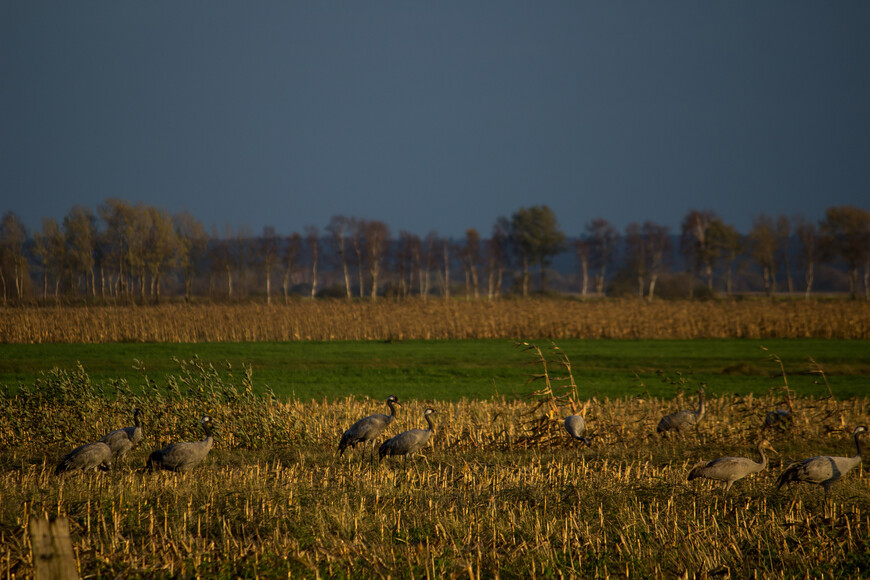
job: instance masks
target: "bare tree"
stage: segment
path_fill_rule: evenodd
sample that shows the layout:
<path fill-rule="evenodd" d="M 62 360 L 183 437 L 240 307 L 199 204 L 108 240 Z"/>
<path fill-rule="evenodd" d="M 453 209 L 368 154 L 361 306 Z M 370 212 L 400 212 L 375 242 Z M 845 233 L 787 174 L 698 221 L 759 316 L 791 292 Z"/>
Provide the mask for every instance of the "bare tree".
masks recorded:
<path fill-rule="evenodd" d="M 173 219 L 176 233 L 178 248 L 178 257 L 177 264 L 183 274 L 185 291 L 185 301 L 189 303 L 192 299 L 192 292 L 193 280 L 197 272 L 199 263 L 205 255 L 208 246 L 209 238 L 202 223 L 186 210 L 176 214 Z"/>
<path fill-rule="evenodd" d="M 284 272 L 282 285 L 284 301 L 286 305 L 289 301 L 289 288 L 296 262 L 301 251 L 302 243 L 302 236 L 298 233 L 294 232 L 286 238 L 282 260 Z"/>
<path fill-rule="evenodd" d="M 228 224 L 222 237 L 216 229 L 213 231 L 212 240 L 209 251 L 212 277 L 222 274 L 226 276 L 227 299 L 232 299 L 233 295 L 233 263 L 231 231 Z"/>
<path fill-rule="evenodd" d="M 773 220 L 769 215 L 762 214 L 753 219 L 753 227 L 749 234 L 752 256 L 762 269 L 764 292 L 769 295 L 776 292 L 776 272 L 777 236 Z"/>
<path fill-rule="evenodd" d="M 642 234 L 646 250 L 646 256 L 648 260 L 649 283 L 647 297 L 650 302 L 654 299 L 657 281 L 661 273 L 664 269 L 666 257 L 672 246 L 668 227 L 647 220 L 643 225 L 642 230 Z"/>
<path fill-rule="evenodd" d="M 67 263 L 70 267 L 73 279 L 84 285 L 86 294 L 90 288 L 92 295 L 96 296 L 94 269 L 94 249 L 96 244 L 97 232 L 96 219 L 89 209 L 76 204 L 63 219 L 63 226 L 65 234 L 67 251 Z"/>
<path fill-rule="evenodd" d="M 598 270 L 595 277 L 596 293 L 600 296 L 605 296 L 605 285 L 607 268 L 612 258 L 612 254 L 619 238 L 619 234 L 615 227 L 603 218 L 597 218 L 586 224 L 587 238 L 589 245 L 590 264 Z"/>
<path fill-rule="evenodd" d="M 110 280 L 110 290 L 116 297 L 129 296 L 132 289 L 132 254 L 134 250 L 131 246 L 136 230 L 136 211 L 127 202 L 114 198 L 108 198 L 98 208 L 98 214 L 106 226 L 102 233 L 103 244 L 106 249 L 106 254 L 104 262 L 114 266 L 115 274 L 115 280 L 113 284 Z"/>
<path fill-rule="evenodd" d="M 309 226 L 305 228 L 306 234 L 306 243 L 311 261 L 311 270 L 312 274 L 311 289 L 311 298 L 315 298 L 317 289 L 318 279 L 317 275 L 320 250 L 319 229 L 315 226 Z"/>
<path fill-rule="evenodd" d="M 850 285 L 850 297 L 857 298 L 858 276 L 858 270 L 862 265 L 864 269 L 864 282 L 865 298 L 870 299 L 870 211 L 852 206 L 837 206 L 827 208 L 824 219 L 820 222 L 820 228 L 825 246 L 834 254 L 843 259 L 848 269 Z"/>
<path fill-rule="evenodd" d="M 249 226 L 245 225 L 237 229 L 233 241 L 233 256 L 235 260 L 237 287 L 236 295 L 238 300 L 241 300 L 248 296 L 250 291 L 250 267 L 254 266 L 253 237 Z"/>
<path fill-rule="evenodd" d="M 379 279 L 383 260 L 385 259 L 389 234 L 389 229 L 384 222 L 373 220 L 364 222 L 364 257 L 368 271 L 371 284 L 371 297 L 373 301 L 377 298 Z"/>
<path fill-rule="evenodd" d="M 462 250 L 462 257 L 463 267 L 465 274 L 466 298 L 469 299 L 473 296 L 475 299 L 479 297 L 479 282 L 480 238 L 479 234 L 474 228 L 469 228 L 466 232 L 465 244 Z"/>
<path fill-rule="evenodd" d="M 419 293 L 422 294 L 422 289 L 419 285 L 421 281 L 419 274 L 422 268 L 423 258 L 423 253 L 422 242 L 419 236 L 415 234 L 410 234 L 407 240 L 408 245 L 409 263 L 409 270 L 407 274 L 408 278 L 408 294 L 412 292 L 415 278 L 417 280 Z"/>
<path fill-rule="evenodd" d="M 438 235 L 433 231 L 428 233 L 425 239 L 421 245 L 421 252 L 420 267 L 418 275 L 419 281 L 420 296 L 425 300 L 428 298 L 431 282 L 431 273 L 435 266 L 438 243 Z"/>
<path fill-rule="evenodd" d="M 681 228 L 680 248 L 685 257 L 691 273 L 689 294 L 690 298 L 694 298 L 694 280 L 702 268 L 706 275 L 708 289 L 712 292 L 713 284 L 713 266 L 717 256 L 717 249 L 710 242 L 708 235 L 708 229 L 711 223 L 716 217 L 715 213 L 711 211 L 690 210 L 684 218 Z"/>
<path fill-rule="evenodd" d="M 271 283 L 272 275 L 279 261 L 279 251 L 280 239 L 273 226 L 265 226 L 261 237 L 258 243 L 258 250 L 263 268 L 265 284 L 266 301 L 267 305 L 271 305 Z"/>
<path fill-rule="evenodd" d="M 802 216 L 798 216 L 795 221 L 796 223 L 795 231 L 798 242 L 798 264 L 804 268 L 805 292 L 805 298 L 809 300 L 814 282 L 814 269 L 819 256 L 820 251 L 818 234 L 815 224 L 809 221 Z"/>
<path fill-rule="evenodd" d="M 588 239 L 581 237 L 576 239 L 574 243 L 575 253 L 580 267 L 581 281 L 581 296 L 585 298 L 588 292 L 590 265 L 590 260 L 591 246 Z"/>
<path fill-rule="evenodd" d="M 731 296 L 733 289 L 733 268 L 736 261 L 743 251 L 743 244 L 740 235 L 734 226 L 724 223 L 720 218 L 716 218 L 711 221 L 708 230 L 709 242 L 714 251 L 710 254 L 715 256 L 725 263 L 725 271 L 726 293 Z"/>
<path fill-rule="evenodd" d="M 43 301 L 47 301 L 49 274 L 54 277 L 54 299 L 58 300 L 58 292 L 63 269 L 63 262 L 65 251 L 65 244 L 64 235 L 56 221 L 51 218 L 42 218 L 42 232 L 34 232 L 34 254 L 40 259 L 43 270 Z"/>
<path fill-rule="evenodd" d="M 404 298 L 410 293 L 413 282 L 414 276 L 417 270 L 420 258 L 420 241 L 419 237 L 407 231 L 403 230 L 399 233 L 399 238 L 396 250 L 396 272 L 399 286 L 398 291 L 399 297 Z"/>
<path fill-rule="evenodd" d="M 178 255 L 178 243 L 171 216 L 164 210 L 148 206 L 146 211 L 149 227 L 146 233 L 144 251 L 144 260 L 151 278 L 150 294 L 155 303 L 159 302 L 160 294 L 160 283 L 162 275 L 170 268 L 174 266 Z"/>
<path fill-rule="evenodd" d="M 351 244 L 355 254 L 358 278 L 359 292 L 359 297 L 363 298 L 365 294 L 365 282 L 364 278 L 365 264 L 365 233 L 366 221 L 351 217 L 350 224 Z"/>
<path fill-rule="evenodd" d="M 779 251 L 780 261 L 783 265 L 785 272 L 787 288 L 790 297 L 794 291 L 794 287 L 791 270 L 790 257 L 791 224 L 789 218 L 785 215 L 780 215 L 777 220 L 776 225 L 776 233 L 778 240 L 777 246 Z"/>
<path fill-rule="evenodd" d="M 451 284 L 451 279 L 450 268 L 453 256 L 453 247 L 448 238 L 443 238 L 438 241 L 439 245 L 439 251 L 441 259 L 441 268 L 439 272 L 438 280 L 442 290 L 442 296 L 445 300 L 450 298 Z"/>
<path fill-rule="evenodd" d="M 329 241 L 333 251 L 333 255 L 339 260 L 343 274 L 347 299 L 351 298 L 351 289 L 347 251 L 347 238 L 351 235 L 352 225 L 352 220 L 340 215 L 334 215 L 325 229 L 330 233 Z"/>
<path fill-rule="evenodd" d="M 2 281 L 3 302 L 5 306 L 7 302 L 6 274 L 4 272 L 7 268 L 13 279 L 17 300 L 21 301 L 24 290 L 24 281 L 28 263 L 23 251 L 24 245 L 27 239 L 26 228 L 17 215 L 13 212 L 7 211 L 0 220 L 0 281 Z"/>
<path fill-rule="evenodd" d="M 646 245 L 642 233 L 641 227 L 637 222 L 633 222 L 627 225 L 625 233 L 626 257 L 629 267 L 637 274 L 638 290 L 638 297 L 643 298 L 646 281 L 648 260 L 646 253 Z"/>
<path fill-rule="evenodd" d="M 492 235 L 486 243 L 487 276 L 488 278 L 488 291 L 487 295 L 490 300 L 501 295 L 501 290 L 504 273 L 507 250 L 507 234 L 508 230 L 503 219 L 497 221 L 493 228 Z"/>

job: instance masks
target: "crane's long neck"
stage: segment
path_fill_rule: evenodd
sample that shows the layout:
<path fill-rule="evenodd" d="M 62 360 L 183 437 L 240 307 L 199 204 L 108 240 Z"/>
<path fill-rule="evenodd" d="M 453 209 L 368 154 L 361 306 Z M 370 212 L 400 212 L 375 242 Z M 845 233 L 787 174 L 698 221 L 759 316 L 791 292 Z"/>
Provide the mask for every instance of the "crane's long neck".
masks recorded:
<path fill-rule="evenodd" d="M 696 413 L 699 419 L 703 417 L 705 412 L 705 403 L 704 394 L 702 390 L 699 394 L 699 404 Z"/>
<path fill-rule="evenodd" d="M 428 424 L 428 428 L 427 430 L 431 432 L 434 432 L 435 428 L 434 422 L 432 420 L 429 414 L 424 416 Z"/>
<path fill-rule="evenodd" d="M 135 427 L 139 428 L 141 426 L 139 417 L 140 413 L 139 414 L 138 408 L 134 413 L 134 423 Z"/>
<path fill-rule="evenodd" d="M 767 468 L 768 464 L 768 458 L 765 453 L 765 448 L 759 445 L 758 451 L 761 456 L 761 461 L 759 464 L 760 466 L 758 471 L 762 471 Z"/>
<path fill-rule="evenodd" d="M 394 401 L 388 399 L 387 403 L 390 409 L 390 413 L 387 420 L 389 422 L 396 418 L 397 414 L 397 412 L 395 406 Z"/>
<path fill-rule="evenodd" d="M 212 428 L 210 422 L 205 422 L 207 423 L 203 423 L 203 427 L 206 434 L 206 438 L 203 441 L 208 443 L 210 445 L 213 440 Z"/>
<path fill-rule="evenodd" d="M 855 433 L 854 437 L 856 448 L 856 453 L 855 458 L 861 459 L 863 455 L 864 447 L 863 443 L 859 437 L 860 433 Z"/>

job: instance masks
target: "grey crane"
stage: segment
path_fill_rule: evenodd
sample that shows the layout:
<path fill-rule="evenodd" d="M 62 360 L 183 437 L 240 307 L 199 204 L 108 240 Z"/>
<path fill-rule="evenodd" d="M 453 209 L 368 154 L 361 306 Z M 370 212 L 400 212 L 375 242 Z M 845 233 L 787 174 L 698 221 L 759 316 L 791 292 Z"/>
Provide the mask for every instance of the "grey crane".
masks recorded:
<path fill-rule="evenodd" d="M 861 463 L 862 459 L 863 445 L 858 435 L 867 431 L 866 426 L 857 426 L 853 432 L 853 436 L 856 448 L 856 455 L 852 457 L 819 456 L 806 459 L 790 465 L 780 475 L 777 480 L 777 490 L 787 483 L 806 482 L 821 485 L 825 491 L 825 497 L 827 498 L 832 484 Z"/>
<path fill-rule="evenodd" d="M 393 437 L 379 446 L 379 456 L 381 459 L 386 456 L 400 455 L 404 456 L 404 463 L 406 466 L 407 457 L 422 449 L 430 439 L 434 431 L 435 427 L 430 415 L 437 413 L 431 408 L 427 408 L 424 412 L 424 417 L 428 424 L 428 429 L 420 429 L 418 428 L 403 432 Z"/>
<path fill-rule="evenodd" d="M 104 442 L 98 441 L 80 446 L 76 448 L 62 458 L 58 464 L 55 471 L 57 475 L 64 473 L 79 471 L 83 472 L 94 471 L 98 469 L 108 471 L 112 466 L 112 453 L 110 447 Z"/>
<path fill-rule="evenodd" d="M 374 440 L 381 435 L 396 417 L 396 410 L 395 406 L 400 404 L 396 395 L 391 395 L 385 400 L 390 409 L 390 414 L 374 414 L 363 418 L 357 421 L 349 428 L 344 433 L 341 438 L 338 450 L 341 457 L 347 447 L 355 448 L 357 444 L 362 443 L 364 451 L 367 444 L 371 443 L 372 447 L 372 458 L 374 453 Z"/>
<path fill-rule="evenodd" d="M 564 429 L 576 440 L 581 441 L 588 446 L 591 446 L 591 441 L 585 436 L 586 430 L 586 423 L 583 416 L 574 414 L 566 417 L 564 421 Z"/>
<path fill-rule="evenodd" d="M 134 426 L 129 426 L 114 430 L 103 436 L 99 441 L 103 442 L 109 445 L 113 455 L 118 460 L 123 459 L 126 454 L 143 439 L 143 433 L 140 421 L 140 409 L 134 408 L 133 416 L 134 418 Z"/>
<path fill-rule="evenodd" d="M 756 462 L 746 457 L 722 457 L 704 463 L 693 468 L 688 475 L 688 480 L 691 481 L 697 478 L 703 478 L 725 482 L 723 495 L 727 495 L 733 483 L 751 474 L 757 473 L 767 468 L 769 460 L 765 454 L 765 449 L 777 453 L 768 440 L 763 440 L 758 443 L 757 449 L 762 461 Z"/>
<path fill-rule="evenodd" d="M 152 452 L 147 462 L 147 468 L 151 470 L 160 469 L 181 472 L 189 471 L 199 465 L 205 458 L 213 446 L 212 425 L 213 421 L 210 416 L 204 416 L 200 422 L 206 434 L 206 439 L 195 442 L 179 442 L 173 443 L 162 449 Z"/>
<path fill-rule="evenodd" d="M 663 435 L 671 431 L 681 433 L 685 430 L 696 427 L 704 417 L 705 413 L 705 407 L 704 390 L 702 386 L 698 391 L 698 399 L 699 401 L 697 410 L 683 410 L 662 417 L 657 426 L 657 432 Z"/>

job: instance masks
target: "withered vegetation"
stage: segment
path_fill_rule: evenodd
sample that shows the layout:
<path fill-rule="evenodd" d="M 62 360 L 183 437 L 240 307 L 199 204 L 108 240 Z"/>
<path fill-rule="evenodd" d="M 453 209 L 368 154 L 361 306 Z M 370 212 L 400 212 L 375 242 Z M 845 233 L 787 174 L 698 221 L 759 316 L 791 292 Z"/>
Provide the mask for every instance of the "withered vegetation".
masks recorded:
<path fill-rule="evenodd" d="M 223 380 L 214 369 L 193 359 L 166 385 L 143 394 L 120 382 L 97 393 L 84 370 L 52 371 L 39 384 L 5 397 L 0 415 L 0 577 L 23 578 L 33 573 L 26 526 L 30 516 L 68 516 L 78 565 L 84 577 L 390 577 L 394 578 L 561 577 L 860 577 L 870 571 L 870 487 L 859 469 L 835 484 L 830 501 L 816 487 L 800 486 L 775 492 L 771 482 L 790 460 L 818 454 L 854 455 L 850 431 L 868 420 L 868 399 L 841 400 L 792 397 L 785 380 L 764 396 L 717 395 L 709 385 L 707 415 L 696 433 L 665 440 L 654 429 L 662 414 L 693 405 L 696 386 L 686 382 L 675 400 L 586 398 L 573 379 L 570 360 L 553 345 L 524 344 L 531 354 L 530 395 L 526 400 L 435 401 L 407 400 L 389 434 L 421 425 L 425 406 L 437 407 L 435 439 L 405 470 L 400 462 L 373 463 L 353 452 L 339 459 L 336 449 L 341 432 L 362 415 L 382 411 L 383 400 L 295 401 L 254 394 L 249 369 Z M 60 478 L 53 476 L 54 461 L 70 448 L 128 422 L 133 407 L 143 408 L 146 440 L 109 473 Z M 761 436 L 771 440 L 779 452 L 768 471 L 737 482 L 727 498 L 709 482 L 686 482 L 686 474 L 697 461 L 723 455 L 750 455 Z M 202 438 L 197 419 L 207 413 L 215 419 L 215 448 L 203 464 L 190 474 L 148 473 L 143 468 L 148 452 L 172 441 Z M 562 418 L 575 410 L 585 414 L 593 447 L 578 445 L 562 429 Z M 769 429 L 761 427 L 767 411 L 789 405 L 794 421 Z"/>

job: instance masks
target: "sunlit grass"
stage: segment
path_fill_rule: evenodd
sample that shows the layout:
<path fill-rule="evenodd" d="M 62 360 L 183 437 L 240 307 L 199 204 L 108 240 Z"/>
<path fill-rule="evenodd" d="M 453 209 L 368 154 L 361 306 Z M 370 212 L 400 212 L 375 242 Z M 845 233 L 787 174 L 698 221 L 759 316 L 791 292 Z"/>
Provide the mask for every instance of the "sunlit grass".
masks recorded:
<path fill-rule="evenodd" d="M 870 489 L 860 469 L 836 483 L 829 503 L 820 489 L 804 485 L 778 492 L 771 487 L 775 475 L 792 459 L 823 453 L 852 456 L 851 427 L 868 422 L 868 399 L 793 398 L 795 421 L 788 430 L 760 432 L 764 413 L 782 403 L 781 394 L 712 397 L 699 433 L 667 441 L 654 434 L 660 415 L 695 404 L 689 387 L 671 401 L 655 397 L 587 398 L 580 394 L 594 447 L 586 448 L 569 439 L 560 426 L 572 393 L 565 390 L 564 371 L 550 361 L 551 394 L 514 402 L 498 398 L 449 402 L 407 398 L 388 434 L 424 425 L 423 408 L 437 406 L 435 438 L 405 469 L 401 459 L 372 464 L 353 451 L 340 460 L 335 450 L 342 431 L 361 416 L 386 409 L 383 399 L 348 397 L 333 401 L 297 401 L 254 394 L 250 375 L 239 372 L 231 382 L 193 360 L 174 379 L 186 392 L 158 389 L 143 395 L 119 386 L 110 397 L 92 392 L 83 372 L 57 372 L 35 388 L 5 399 L 0 415 L 0 574 L 20 578 L 33 573 L 25 525 L 31 515 L 69 517 L 76 557 L 83 576 L 214 577 L 441 577 L 753 577 L 859 577 L 870 571 Z M 110 473 L 60 478 L 53 475 L 54 462 L 73 446 L 130 422 L 133 405 L 144 409 L 146 441 Z M 685 480 L 693 463 L 721 455 L 754 455 L 754 443 L 763 435 L 779 450 L 769 471 L 737 482 L 727 497 L 711 482 Z M 148 473 L 142 469 L 149 451 L 173 440 L 202 438 L 197 419 L 206 412 L 216 419 L 216 446 L 203 465 L 190 474 Z"/>

